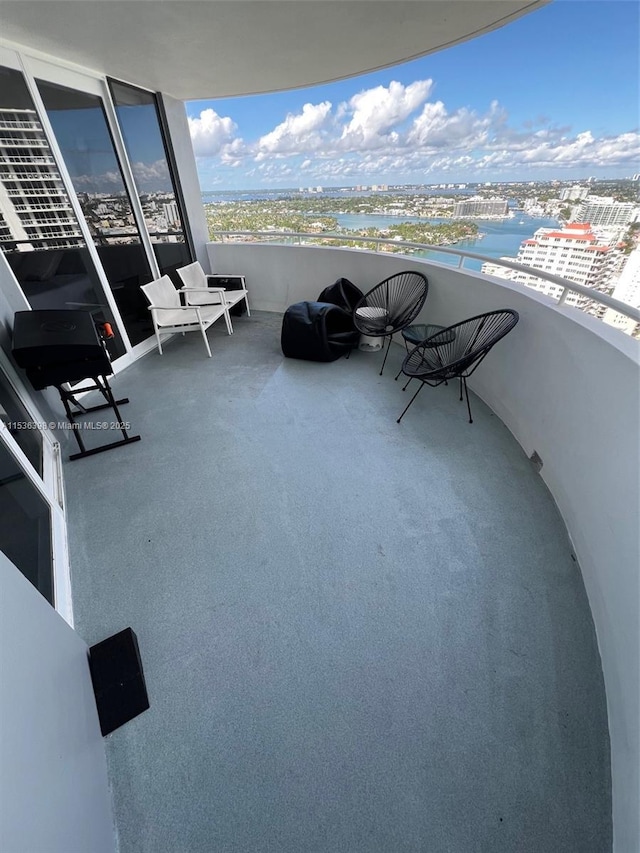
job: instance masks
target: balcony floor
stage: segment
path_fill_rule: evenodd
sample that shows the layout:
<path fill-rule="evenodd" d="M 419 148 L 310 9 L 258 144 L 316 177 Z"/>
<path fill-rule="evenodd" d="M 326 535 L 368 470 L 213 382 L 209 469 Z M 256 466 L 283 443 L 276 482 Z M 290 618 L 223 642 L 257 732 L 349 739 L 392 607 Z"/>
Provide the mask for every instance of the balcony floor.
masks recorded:
<path fill-rule="evenodd" d="M 539 475 L 503 424 L 474 396 L 472 426 L 453 386 L 423 390 L 399 427 L 395 422 L 408 396 L 393 379 L 403 352 L 393 345 L 384 377 L 378 377 L 380 356 L 355 352 L 349 361 L 319 364 L 284 359 L 279 349 L 280 314 L 258 313 L 235 321 L 236 334 L 229 338 L 220 322 L 208 332 L 214 358 L 207 359 L 201 337 L 190 334 L 137 362 L 112 383 L 132 400 L 121 412 L 143 436 L 140 443 L 65 465 L 76 628 L 90 645 L 130 625 L 138 636 L 152 708 L 106 738 L 120 853 L 396 853 L 600 853 L 611 849 L 609 745 L 602 673 L 587 599 L 563 523 Z"/>

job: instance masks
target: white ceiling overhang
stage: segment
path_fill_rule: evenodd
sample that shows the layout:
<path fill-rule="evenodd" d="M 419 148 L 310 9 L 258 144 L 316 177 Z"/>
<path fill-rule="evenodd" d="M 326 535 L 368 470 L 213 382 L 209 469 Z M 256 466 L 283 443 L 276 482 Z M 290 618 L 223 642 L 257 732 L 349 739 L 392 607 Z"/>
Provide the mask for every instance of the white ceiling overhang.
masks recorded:
<path fill-rule="evenodd" d="M 0 31 L 2 38 L 89 69 L 185 100 L 241 95 L 296 88 L 348 77 L 392 65 L 442 49 L 504 25 L 546 4 L 549 0 L 0 0 Z"/>

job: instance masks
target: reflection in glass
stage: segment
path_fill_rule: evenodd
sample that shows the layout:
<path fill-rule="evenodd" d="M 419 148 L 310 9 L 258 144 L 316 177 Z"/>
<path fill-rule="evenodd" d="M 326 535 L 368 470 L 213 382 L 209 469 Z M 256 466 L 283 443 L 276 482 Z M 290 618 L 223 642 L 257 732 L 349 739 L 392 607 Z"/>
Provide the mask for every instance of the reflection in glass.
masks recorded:
<path fill-rule="evenodd" d="M 102 264 L 131 342 L 135 344 L 147 338 L 153 331 L 147 304 L 140 290 L 140 286 L 150 281 L 152 276 L 106 119 L 101 99 L 97 96 L 42 81 L 37 81 L 42 98 Z"/>
<path fill-rule="evenodd" d="M 67 308 L 86 308 L 98 323 L 115 322 L 107 303 L 54 158 L 22 74 L 17 70 L 0 67 L 0 245 L 28 301 L 34 309 Z M 125 350 L 121 341 L 117 338 L 109 344 L 112 357 L 122 355 Z"/>
<path fill-rule="evenodd" d="M 54 604 L 53 595 L 52 552 L 50 510 L 46 502 L 18 465 L 3 443 L 0 440 L 0 549 L 6 556 L 41 593 L 50 603 Z"/>
<path fill-rule="evenodd" d="M 176 268 L 190 263 L 192 259 L 185 237 L 180 206 L 167 156 L 155 94 L 115 81 L 109 81 L 110 87 L 119 125 L 133 174 L 148 230 L 161 274 L 169 274 L 177 284 L 178 280 L 173 274 Z"/>

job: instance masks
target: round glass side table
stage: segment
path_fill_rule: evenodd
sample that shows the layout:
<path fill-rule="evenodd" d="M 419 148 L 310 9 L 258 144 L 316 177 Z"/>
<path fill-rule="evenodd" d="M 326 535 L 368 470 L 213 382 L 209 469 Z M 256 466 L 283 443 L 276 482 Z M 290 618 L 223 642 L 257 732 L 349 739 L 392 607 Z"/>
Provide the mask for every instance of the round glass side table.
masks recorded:
<path fill-rule="evenodd" d="M 416 346 L 438 332 L 446 328 L 442 326 L 433 324 L 415 324 L 407 327 L 401 331 L 408 352 L 411 347 Z M 438 344 L 449 343 L 455 339 L 455 334 L 452 330 L 448 335 L 438 338 Z"/>
<path fill-rule="evenodd" d="M 447 328 L 436 324 L 415 324 L 407 327 L 401 331 L 402 336 L 404 340 L 407 353 L 413 348 L 439 332 Z M 432 345 L 435 347 L 442 344 L 450 343 L 455 340 L 455 331 L 450 331 L 443 335 L 439 335 L 437 341 Z M 402 372 L 402 367 L 395 378 L 397 380 Z"/>

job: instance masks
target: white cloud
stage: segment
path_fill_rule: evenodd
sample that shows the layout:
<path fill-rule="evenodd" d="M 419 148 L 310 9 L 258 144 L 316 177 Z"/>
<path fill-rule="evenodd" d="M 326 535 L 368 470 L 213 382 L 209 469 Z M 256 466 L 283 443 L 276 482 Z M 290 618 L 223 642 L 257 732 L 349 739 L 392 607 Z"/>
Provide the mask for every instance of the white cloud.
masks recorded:
<path fill-rule="evenodd" d="M 163 158 L 152 163 L 137 162 L 132 164 L 132 169 L 137 183 L 140 188 L 155 187 L 163 185 L 170 189 L 171 185 L 167 161 Z"/>
<path fill-rule="evenodd" d="M 341 138 L 342 147 L 348 149 L 357 148 L 361 150 L 397 142 L 399 137 L 391 129 L 401 124 L 426 100 L 433 86 L 433 80 L 416 81 L 407 87 L 393 80 L 388 87 L 379 86 L 359 93 L 351 98 L 347 105 L 341 105 L 339 116 L 352 114 L 350 121 L 343 127 Z"/>
<path fill-rule="evenodd" d="M 316 105 L 305 103 L 300 114 L 288 114 L 285 120 L 274 128 L 271 132 L 258 139 L 256 159 L 261 160 L 269 156 L 288 155 L 317 149 L 322 143 L 324 136 L 323 132 L 328 124 L 332 105 L 328 100 Z"/>
<path fill-rule="evenodd" d="M 524 171 L 536 168 L 582 168 L 613 167 L 640 162 L 640 135 L 637 131 L 596 139 L 590 130 L 586 130 L 571 138 L 558 135 L 542 139 L 534 134 L 529 139 L 527 144 L 520 144 L 516 151 L 509 147 L 500 147 L 474 160 L 475 168 L 484 170 L 500 167 L 522 166 Z"/>
<path fill-rule="evenodd" d="M 518 146 L 514 149 L 495 140 L 477 148 L 471 147 L 467 150 L 453 145 L 449 148 L 426 148 L 410 147 L 381 149 L 359 153 L 354 152 L 338 157 L 315 158 L 306 170 L 306 174 L 314 176 L 318 183 L 346 183 L 350 181 L 377 182 L 393 176 L 394 182 L 410 182 L 439 180 L 447 176 L 451 179 L 470 180 L 506 176 L 510 179 L 573 169 L 581 169 L 591 172 L 599 167 L 610 168 L 628 165 L 630 169 L 640 160 L 640 134 L 632 132 L 597 140 L 589 130 L 571 137 L 558 133 L 551 133 L 549 138 L 542 138 L 534 133 L 518 139 Z"/>
<path fill-rule="evenodd" d="M 237 128 L 231 117 L 221 117 L 211 107 L 202 111 L 197 119 L 189 117 L 188 121 L 194 152 L 198 156 L 214 156 L 220 153 L 224 146 L 232 141 Z"/>
<path fill-rule="evenodd" d="M 286 185 L 296 173 L 292 166 L 281 160 L 276 160 L 272 161 L 266 160 L 261 162 L 251 174 L 255 174 L 263 184 L 271 184 L 276 186 L 285 184 Z"/>
<path fill-rule="evenodd" d="M 132 169 L 138 191 L 173 191 L 166 160 L 163 158 L 152 163 L 145 163 L 140 161 L 132 163 Z M 105 191 L 125 192 L 122 174 L 118 171 L 113 170 L 98 174 L 80 175 L 73 176 L 74 185 L 81 190 L 98 192 Z"/>
<path fill-rule="evenodd" d="M 495 101 L 491 103 L 490 110 L 484 115 L 480 116 L 474 111 L 462 107 L 450 114 L 442 101 L 426 103 L 421 114 L 415 121 L 407 137 L 407 145 L 433 149 L 452 148 L 461 148 L 469 150 L 489 142 L 492 134 L 497 132 L 506 119 L 506 115 Z"/>
<path fill-rule="evenodd" d="M 220 159 L 223 164 L 236 168 L 240 166 L 244 162 L 248 152 L 244 140 L 237 138 L 231 142 L 222 146 L 220 152 Z"/>
<path fill-rule="evenodd" d="M 571 169 L 593 173 L 596 168 L 633 168 L 640 159 L 640 138 L 637 131 L 597 138 L 592 130 L 555 126 L 546 118 L 537 117 L 516 126 L 510 125 L 507 111 L 495 100 L 483 111 L 467 107 L 449 108 L 442 100 L 428 101 L 434 85 L 430 78 L 406 85 L 395 82 L 361 91 L 334 109 L 330 101 L 305 104 L 298 113 L 290 113 L 269 132 L 252 142 L 244 142 L 232 118 L 219 116 L 213 109 L 203 110 L 198 119 L 189 119 L 195 151 L 201 158 L 209 154 L 208 162 L 218 170 L 233 170 L 277 186 L 297 182 L 296 175 L 319 184 L 437 181 L 440 174 L 468 181 L 481 174 L 484 179 L 503 177 L 508 179 Z"/>
<path fill-rule="evenodd" d="M 119 171 L 109 171 L 99 174 L 92 174 L 72 175 L 72 180 L 75 188 L 84 191 L 88 191 L 101 192 L 105 191 L 118 192 L 124 192 L 125 188 L 122 175 Z"/>

